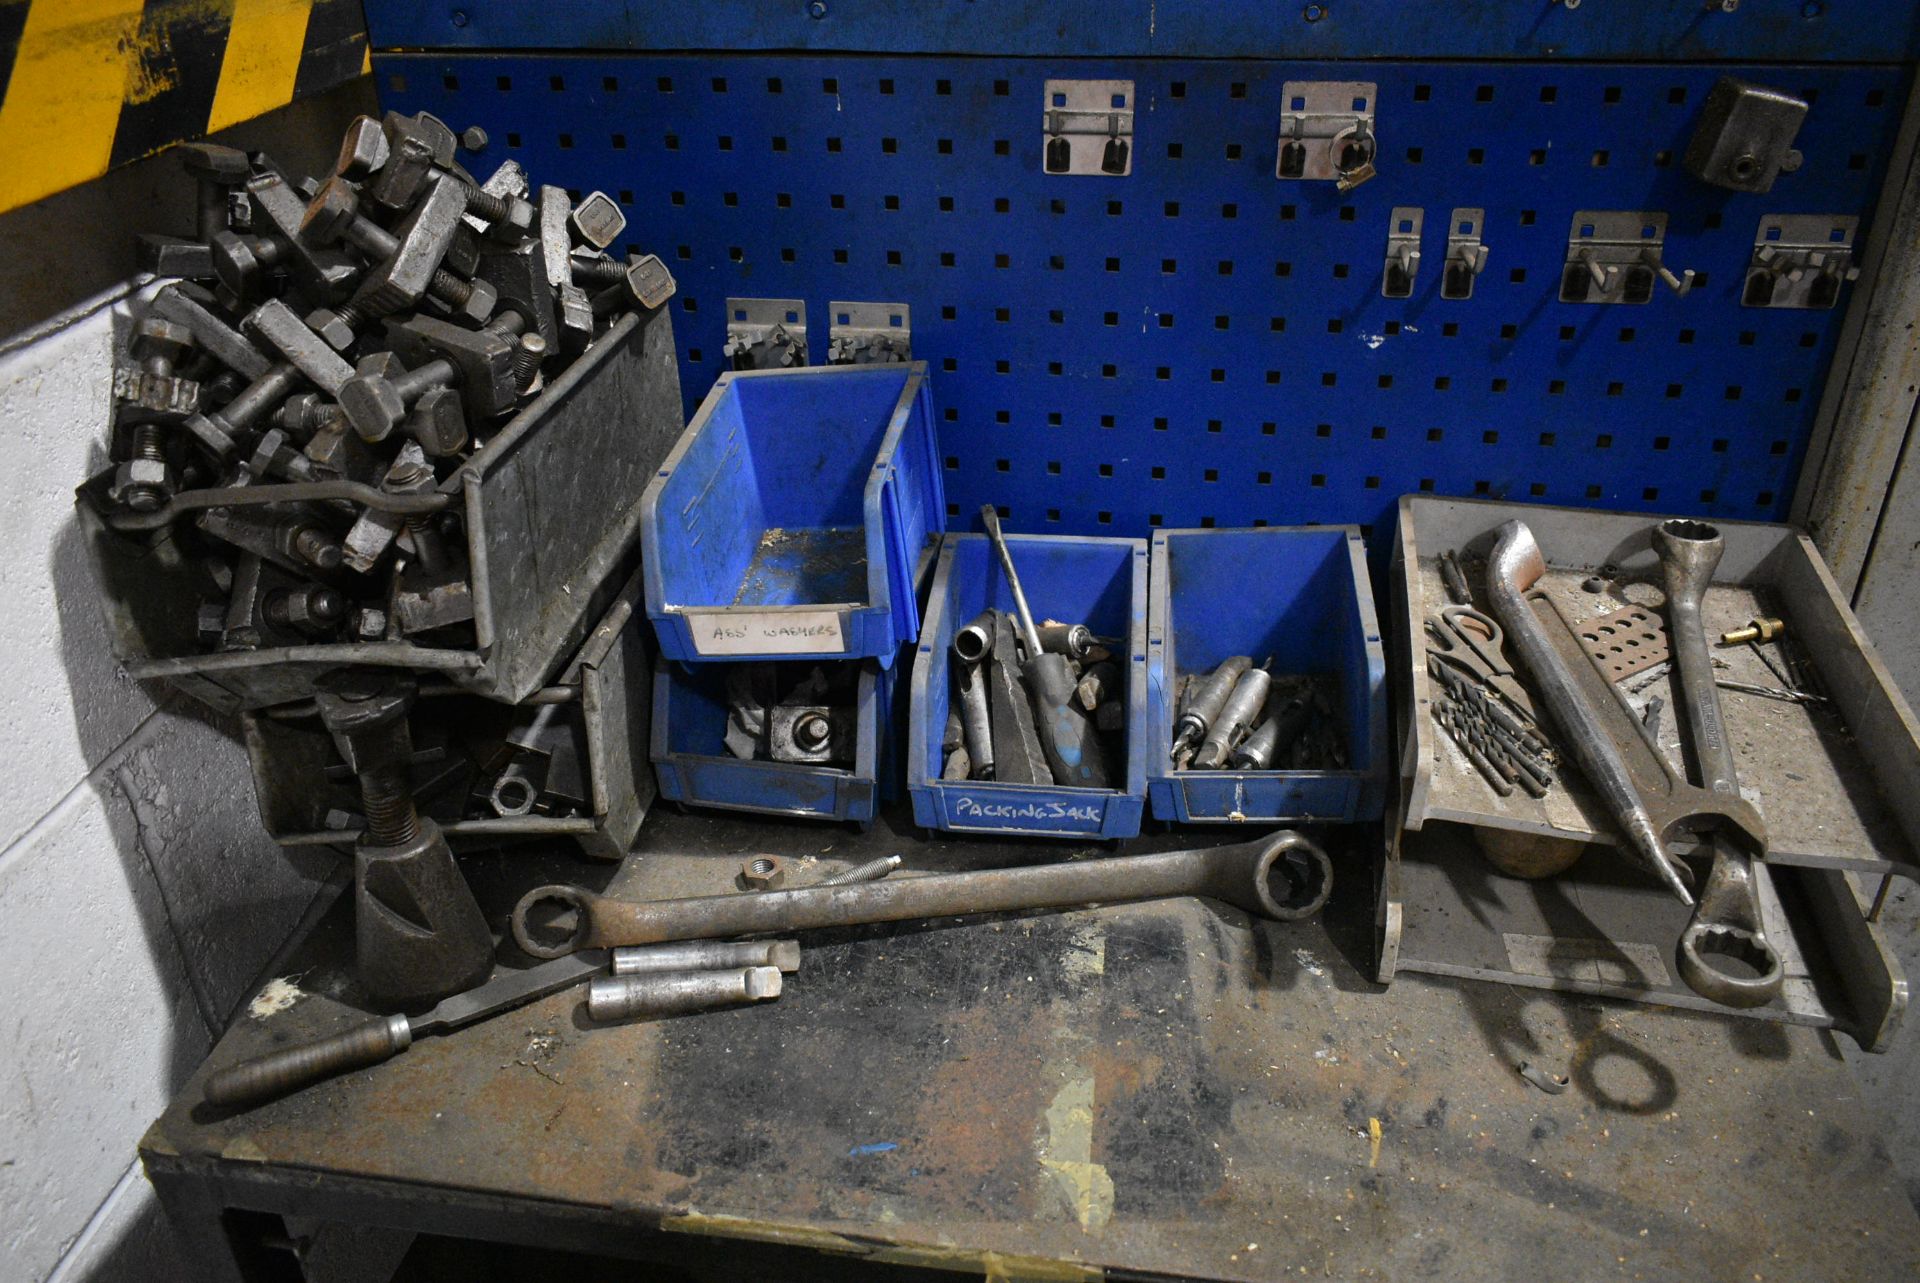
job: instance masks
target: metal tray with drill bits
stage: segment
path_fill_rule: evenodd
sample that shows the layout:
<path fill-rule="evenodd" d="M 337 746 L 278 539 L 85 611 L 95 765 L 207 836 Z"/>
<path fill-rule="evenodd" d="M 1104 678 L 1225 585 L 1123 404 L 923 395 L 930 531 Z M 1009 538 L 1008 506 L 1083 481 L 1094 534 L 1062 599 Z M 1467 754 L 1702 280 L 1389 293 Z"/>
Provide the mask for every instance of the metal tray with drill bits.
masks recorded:
<path fill-rule="evenodd" d="M 1646 646 L 1666 613 L 1650 536 L 1658 516 L 1412 496 L 1401 499 L 1391 575 L 1395 624 L 1389 643 L 1400 770 L 1376 891 L 1376 980 L 1385 984 L 1400 970 L 1431 972 L 1844 1029 L 1870 1050 L 1884 1046 L 1904 1011 L 1906 981 L 1874 922 L 1895 868 L 1911 876 L 1920 812 L 1909 783 L 1920 769 L 1920 729 L 1808 539 L 1787 526 L 1716 521 L 1726 549 L 1703 607 L 1709 637 L 1736 636 L 1712 651 L 1742 792 L 1760 809 L 1772 841 L 1754 873 L 1767 930 L 1786 959 L 1787 983 L 1780 998 L 1737 1014 L 1697 996 L 1671 974 L 1673 945 L 1685 918 L 1663 888 L 1613 853 L 1613 825 L 1543 718 L 1553 772 L 1545 790 L 1499 792 L 1435 713 L 1459 692 L 1429 674 L 1429 622 L 1450 605 L 1486 609 L 1485 558 L 1503 521 L 1526 521 L 1548 559 L 1543 588 L 1672 762 L 1682 763 L 1669 664 L 1624 658 L 1611 648 Z M 1521 670 L 1512 707 L 1530 712 L 1529 678 Z M 1776 619 L 1785 629 L 1762 625 L 1751 642 L 1737 640 L 1749 621 Z"/>
<path fill-rule="evenodd" d="M 1910 785 L 1920 774 L 1920 729 L 1809 541 L 1790 526 L 1716 521 L 1725 539 L 1726 553 L 1704 604 L 1708 634 L 1716 640 L 1756 619 L 1783 619 L 1783 635 L 1761 644 L 1716 644 L 1713 654 L 1742 787 L 1767 818 L 1770 862 L 1884 873 L 1892 863 L 1912 864 L 1920 839 L 1920 804 Z M 1539 798 L 1520 788 L 1500 797 L 1431 715 L 1441 692 L 1426 666 L 1427 619 L 1451 603 L 1439 555 L 1453 552 L 1475 607 L 1486 611 L 1485 558 L 1500 522 L 1516 517 L 1529 523 L 1549 561 L 1545 587 L 1574 626 L 1639 606 L 1661 623 L 1664 602 L 1648 537 L 1656 516 L 1410 496 L 1401 500 L 1393 576 L 1395 674 L 1404 698 L 1396 698 L 1408 829 L 1438 819 L 1584 842 L 1613 842 L 1610 820 L 1569 762 Z M 1671 760 L 1681 760 L 1670 666 L 1658 662 L 1624 677 L 1618 685 Z"/>
<path fill-rule="evenodd" d="M 1149 679 L 1157 692 L 1147 791 L 1155 818 L 1180 822 L 1352 821 L 1378 818 L 1382 809 L 1388 759 L 1385 661 L 1361 537 L 1354 526 L 1155 531 L 1150 574 Z M 1264 707 L 1236 720 L 1229 691 L 1240 682 L 1257 683 Z M 1194 705 L 1210 679 L 1229 693 L 1217 714 L 1203 719 Z"/>
<path fill-rule="evenodd" d="M 477 847 L 526 838 L 570 836 L 592 857 L 617 860 L 632 843 L 656 793 L 647 763 L 654 637 L 641 607 L 642 589 L 637 570 L 555 682 L 513 706 L 475 696 L 444 680 L 423 679 L 412 717 L 413 785 L 417 803 L 457 847 Z M 357 783 L 309 700 L 241 714 L 261 819 L 269 835 L 284 845 L 345 844 L 355 840 L 363 824 Z"/>
<path fill-rule="evenodd" d="M 187 171 L 202 188 L 196 237 L 146 237 L 146 265 L 170 279 L 143 296 L 115 371 L 108 465 L 79 488 L 78 505 L 117 656 L 135 677 L 162 677 L 221 710 L 261 708 L 307 697 L 317 676 L 345 664 L 418 670 L 490 698 L 517 702 L 541 687 L 584 638 L 638 560 L 640 496 L 679 431 L 681 407 L 667 302 L 675 285 L 657 256 L 608 257 L 626 221 L 610 197 L 533 185 L 517 160 L 502 161 L 483 183 L 465 170 L 489 145 L 479 129 L 458 135 L 433 117 L 390 114 L 350 125 L 333 172 L 319 181 L 287 173 L 269 157 L 206 144 L 186 149 Z"/>

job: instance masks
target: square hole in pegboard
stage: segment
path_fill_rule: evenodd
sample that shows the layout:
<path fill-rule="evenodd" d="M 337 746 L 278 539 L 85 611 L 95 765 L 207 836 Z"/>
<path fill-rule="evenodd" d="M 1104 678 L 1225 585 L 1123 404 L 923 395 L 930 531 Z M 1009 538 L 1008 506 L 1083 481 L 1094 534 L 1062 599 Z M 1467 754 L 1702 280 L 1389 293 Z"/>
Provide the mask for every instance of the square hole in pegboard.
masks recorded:
<path fill-rule="evenodd" d="M 510 155 L 541 184 L 632 193 L 630 240 L 668 259 L 687 295 L 890 299 L 922 309 L 913 355 L 930 363 L 948 500 L 958 513 L 1004 504 L 1014 529 L 1137 535 L 1150 527 L 1352 521 L 1388 533 L 1398 493 L 1492 494 L 1762 519 L 1784 517 L 1845 312 L 1740 308 L 1754 222 L 1676 163 L 1708 90 L 1723 72 L 1820 96 L 1796 143 L 1806 158 L 1794 192 L 1817 192 L 1823 213 L 1868 215 L 1906 88 L 1898 66 L 1407 62 L 1377 63 L 1377 176 L 1349 192 L 1273 177 L 1282 83 L 1348 78 L 1341 64 L 1226 60 L 994 60 L 939 56 L 849 59 L 790 54 L 383 54 L 375 57 L 390 107 L 483 126 L 498 142 L 469 165 L 481 177 Z M 1572 210 L 1648 208 L 1668 215 L 1667 262 L 1707 277 L 1689 296 L 1623 308 L 1558 302 Z M 1070 180 L 1045 174 L 1033 138 L 1047 78 L 1133 80 L 1141 98 L 1130 175 Z M 1446 210 L 1450 193 L 1484 207 L 1490 265 L 1467 300 L 1438 296 L 1446 245 L 1430 238 L 1411 298 L 1382 297 L 1383 227 L 1396 204 Z M 673 315 L 689 415 L 724 367 L 724 317 L 713 307 Z M 1621 431 L 1627 423 L 1658 423 L 1666 448 Z M 608 82 L 621 86 L 620 119 L 608 118 Z"/>

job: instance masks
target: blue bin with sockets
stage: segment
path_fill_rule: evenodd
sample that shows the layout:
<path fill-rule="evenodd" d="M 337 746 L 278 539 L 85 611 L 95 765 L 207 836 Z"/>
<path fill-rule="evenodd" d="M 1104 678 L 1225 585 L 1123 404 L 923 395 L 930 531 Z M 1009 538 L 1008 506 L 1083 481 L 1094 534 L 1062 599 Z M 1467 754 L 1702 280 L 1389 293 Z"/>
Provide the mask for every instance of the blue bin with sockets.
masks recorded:
<path fill-rule="evenodd" d="M 872 821 L 878 800 L 894 796 L 891 710 L 898 669 L 883 669 L 872 660 L 861 662 L 855 702 L 857 733 L 853 769 L 822 764 L 745 760 L 731 755 L 723 741 L 729 714 L 726 664 L 683 666 L 662 660 L 655 667 L 651 729 L 651 751 L 661 797 L 692 805 L 816 819 L 850 821 L 864 828 Z M 795 679 L 807 664 L 794 664 Z"/>
<path fill-rule="evenodd" d="M 1034 618 L 1086 624 L 1097 636 L 1125 639 L 1114 658 L 1126 664 L 1128 691 L 1124 757 L 1108 765 L 1124 775 L 1124 787 L 1094 789 L 1048 785 L 942 780 L 941 742 L 951 698 L 950 649 L 954 634 L 989 606 L 1010 612 L 1015 608 L 1002 568 L 989 540 L 981 535 L 948 535 L 944 542 L 912 676 L 907 778 L 916 824 L 941 830 L 1077 838 L 1119 839 L 1138 835 L 1144 810 L 1146 754 L 1152 725 L 1145 662 L 1148 548 L 1141 539 L 1009 535 L 1009 549 Z"/>
<path fill-rule="evenodd" d="M 766 659 L 876 659 L 883 668 L 920 632 L 911 578 L 924 543 L 944 528 L 945 508 L 925 363 L 726 373 L 719 378 L 642 497 L 646 604 L 664 657 L 685 662 Z"/>
<path fill-rule="evenodd" d="M 1382 812 L 1387 764 L 1385 661 L 1360 531 L 1354 526 L 1157 530 L 1152 540 L 1152 602 L 1148 630 L 1149 680 L 1154 690 L 1147 787 L 1155 819 L 1185 822 L 1355 821 L 1377 819 Z M 1203 678 L 1227 658 L 1248 655 L 1256 665 L 1270 656 L 1272 675 L 1330 675 L 1339 687 L 1335 704 L 1348 762 L 1344 770 L 1173 770 L 1170 758 L 1178 678 Z"/>

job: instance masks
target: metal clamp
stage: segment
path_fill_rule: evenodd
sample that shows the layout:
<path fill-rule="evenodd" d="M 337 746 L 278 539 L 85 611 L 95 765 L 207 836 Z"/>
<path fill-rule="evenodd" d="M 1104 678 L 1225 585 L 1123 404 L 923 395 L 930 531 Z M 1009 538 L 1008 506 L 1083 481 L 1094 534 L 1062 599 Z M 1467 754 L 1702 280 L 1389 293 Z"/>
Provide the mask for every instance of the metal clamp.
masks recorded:
<path fill-rule="evenodd" d="M 1573 215 L 1559 297 L 1562 302 L 1614 304 L 1644 304 L 1651 301 L 1656 278 L 1682 298 L 1691 290 L 1696 274 L 1691 268 L 1677 275 L 1663 262 L 1667 216 L 1662 212 L 1581 210 Z"/>
<path fill-rule="evenodd" d="M 1276 178 L 1311 181 L 1334 181 L 1343 193 L 1374 176 L 1377 141 L 1374 128 L 1377 86 L 1374 82 L 1286 82 L 1283 86 L 1283 106 L 1278 141 Z"/>
<path fill-rule="evenodd" d="M 1851 259 L 1859 219 L 1852 216 L 1776 214 L 1764 216 L 1758 225 L 1742 297 L 1743 306 L 1761 308 L 1831 309 L 1836 303 L 1842 282 L 1857 279 L 1860 270 Z"/>
<path fill-rule="evenodd" d="M 1132 80 L 1048 80 L 1044 84 L 1043 168 L 1046 173 L 1056 175 L 1125 176 L 1131 173 L 1135 94 Z"/>

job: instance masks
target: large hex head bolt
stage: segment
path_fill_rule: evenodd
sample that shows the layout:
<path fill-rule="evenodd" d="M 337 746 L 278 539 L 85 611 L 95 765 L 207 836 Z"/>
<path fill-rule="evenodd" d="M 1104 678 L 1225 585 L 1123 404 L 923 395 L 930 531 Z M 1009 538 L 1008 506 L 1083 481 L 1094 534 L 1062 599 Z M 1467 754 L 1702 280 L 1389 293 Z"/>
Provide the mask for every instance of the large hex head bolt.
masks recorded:
<path fill-rule="evenodd" d="M 356 374 L 342 386 L 339 396 L 340 409 L 363 439 L 373 443 L 383 440 L 405 421 L 408 409 L 431 390 L 449 387 L 459 375 L 455 365 L 444 359 L 430 361 L 408 371 L 394 352 L 371 353 L 356 364 Z"/>
<path fill-rule="evenodd" d="M 466 205 L 461 184 L 451 181 L 436 183 L 395 232 L 386 231 L 359 212 L 359 193 L 349 181 L 336 177 L 325 182 L 308 205 L 302 225 L 302 236 L 315 245 L 343 241 L 374 262 L 347 309 L 359 320 L 413 306 L 424 295 L 431 296 L 457 314 L 478 323 L 490 317 L 498 294 L 488 283 L 464 280 L 441 265 L 453 240 Z"/>
<path fill-rule="evenodd" d="M 322 679 L 315 696 L 322 720 L 359 783 L 367 825 L 355 845 L 355 922 L 358 972 L 370 996 L 384 1006 L 407 1009 L 423 1007 L 482 983 L 493 968 L 493 937 L 437 823 L 417 811 L 410 777 L 412 753 L 407 715 L 418 690 L 410 677 L 381 670 L 349 668 Z"/>
<path fill-rule="evenodd" d="M 654 254 L 633 259 L 611 286 L 591 299 L 591 307 L 595 317 L 605 317 L 616 312 L 634 309 L 653 310 L 667 302 L 677 290 L 677 283 L 663 262 Z"/>
<path fill-rule="evenodd" d="M 179 149 L 182 166 L 197 183 L 196 238 L 203 243 L 210 243 L 214 236 L 229 230 L 229 209 L 232 190 L 246 182 L 251 170 L 245 153 L 234 148 L 206 142 L 186 144 Z"/>
<path fill-rule="evenodd" d="M 604 250 L 620 237 L 628 222 L 616 202 L 603 192 L 595 191 L 583 198 L 571 211 L 569 222 L 574 239 L 597 250 Z"/>

